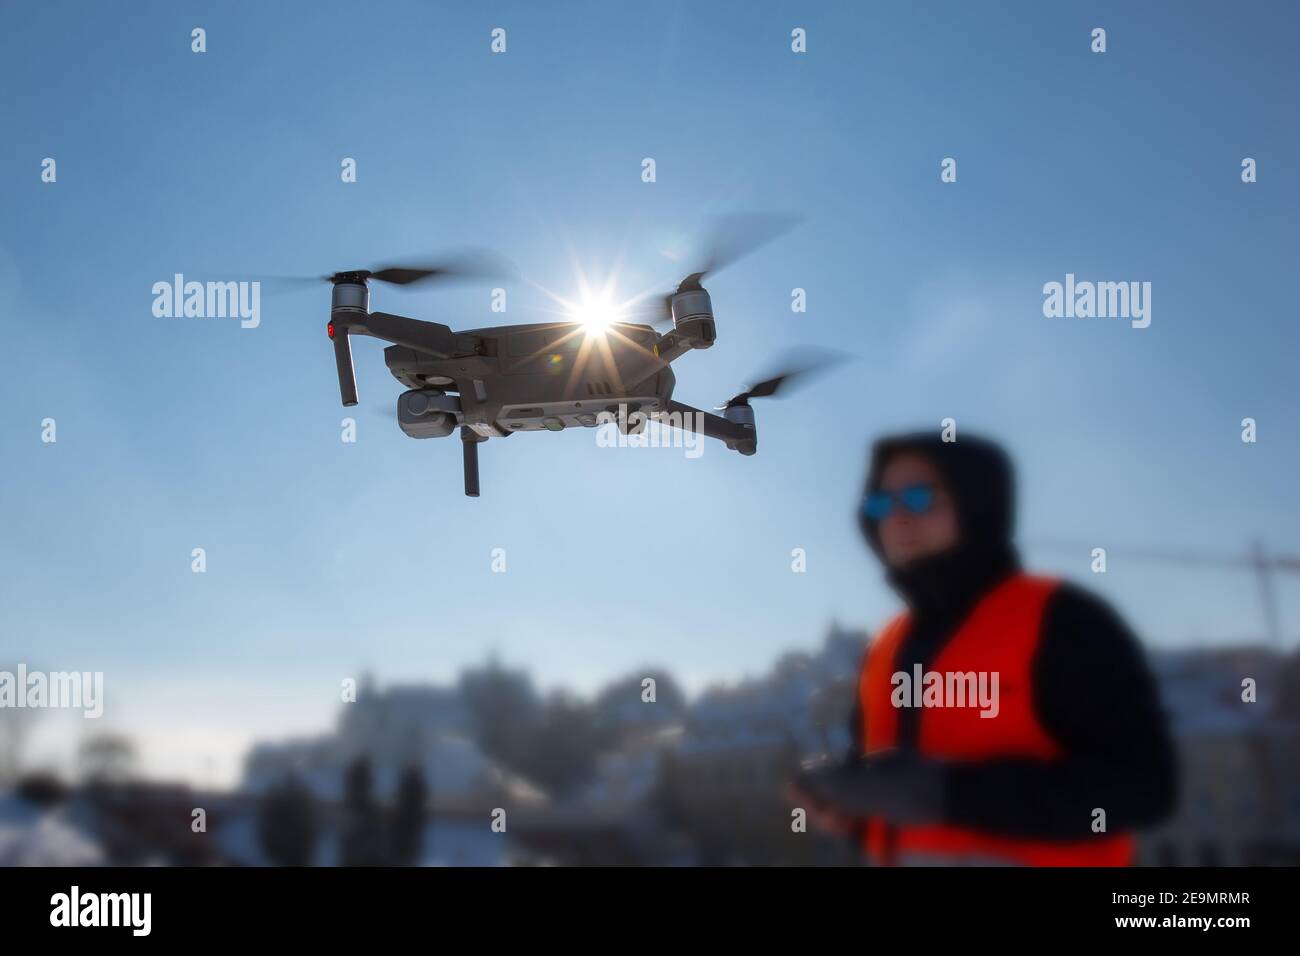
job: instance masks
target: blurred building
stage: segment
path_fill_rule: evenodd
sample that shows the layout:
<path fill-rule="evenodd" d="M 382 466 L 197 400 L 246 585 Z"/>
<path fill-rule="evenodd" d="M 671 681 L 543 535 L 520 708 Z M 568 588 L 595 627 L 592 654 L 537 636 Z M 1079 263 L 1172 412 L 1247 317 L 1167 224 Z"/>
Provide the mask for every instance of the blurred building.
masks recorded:
<path fill-rule="evenodd" d="M 785 787 L 802 760 L 829 752 L 840 755 L 849 748 L 849 720 L 866 634 L 832 626 L 821 648 L 813 653 L 791 653 L 781 658 L 768 675 L 733 686 L 710 688 L 696 702 L 675 701 L 668 707 L 641 704 L 635 687 L 615 685 L 597 698 L 602 720 L 616 724 L 615 745 L 597 759 L 592 781 L 573 798 L 524 818 L 516 837 L 529 862 L 569 865 L 655 865 L 847 863 L 844 842 L 815 833 L 793 833 Z M 672 684 L 658 677 L 661 688 Z"/>
<path fill-rule="evenodd" d="M 690 837 L 701 863 L 737 865 L 839 863 L 851 860 L 845 841 L 813 833 L 794 833 L 785 788 L 804 760 L 829 754 L 838 757 L 847 753 L 851 740 L 849 722 L 855 696 L 858 670 L 867 641 L 866 632 L 843 630 L 833 624 L 820 650 L 783 655 L 768 675 L 733 686 L 709 689 L 691 709 L 681 738 L 663 762 L 660 797 L 668 818 Z"/>
<path fill-rule="evenodd" d="M 544 806 L 548 799 L 540 789 L 486 757 L 472 738 L 471 712 L 456 689 L 426 685 L 396 686 L 379 690 L 367 679 L 359 689 L 357 701 L 343 705 L 335 731 L 322 735 L 254 746 L 246 759 L 242 791 L 258 798 L 291 778 L 303 784 L 321 809 L 325 830 L 317 863 L 329 865 L 338 861 L 339 808 L 344 798 L 346 773 L 360 759 L 370 763 L 374 800 L 386 806 L 394 801 L 402 774 L 410 768 L 418 769 L 428 790 L 428 820 L 420 862 L 427 865 L 499 865 L 512 860 L 509 836 L 491 832 L 489 825 L 494 809 L 503 808 L 511 814 Z M 230 822 L 221 836 L 228 855 L 251 864 L 264 863 L 257 840 L 255 815 L 251 812 Z"/>
<path fill-rule="evenodd" d="M 1293 709 L 1300 682 L 1300 653 L 1284 657 L 1270 648 L 1245 647 L 1155 653 L 1151 656 L 1179 750 L 1182 795 L 1176 815 L 1168 824 L 1141 836 L 1140 862 L 1155 865 L 1300 865 L 1300 718 Z M 1254 679 L 1258 696 L 1254 702 L 1243 701 L 1243 679 Z"/>
<path fill-rule="evenodd" d="M 335 801 L 342 797 L 344 772 L 357 758 L 368 758 L 373 769 L 375 795 L 382 800 L 391 798 L 403 769 L 413 766 L 421 769 L 432 794 L 431 803 L 444 807 L 476 805 L 504 799 L 533 804 L 545 798 L 541 791 L 487 759 L 474 741 L 471 714 L 456 690 L 430 685 L 396 686 L 379 690 L 367 679 L 360 688 L 357 700 L 342 707 L 335 731 L 317 736 L 256 745 L 246 758 L 243 789 L 256 795 L 293 773 L 303 780 L 320 800 Z"/>
<path fill-rule="evenodd" d="M 668 673 L 653 671 L 659 698 L 645 701 L 642 674 L 613 681 L 588 703 L 574 698 L 556 711 L 568 720 L 545 734 L 547 703 L 535 697 L 526 674 L 489 665 L 450 687 L 411 685 L 379 689 L 364 681 L 356 702 L 342 706 L 335 729 L 312 737 L 256 745 L 248 754 L 241 788 L 226 793 L 132 779 L 130 774 L 99 770 L 77 787 L 38 774 L 0 796 L 0 865 L 267 865 L 262 818 L 270 797 L 292 780 L 315 820 L 311 863 L 333 866 L 342 860 L 349 811 L 346 778 L 358 761 L 366 761 L 381 830 L 394 820 L 403 772 L 415 767 L 426 786 L 415 862 L 424 865 L 833 865 L 859 862 L 846 839 L 793 831 L 785 786 L 804 760 L 848 753 L 857 677 L 868 635 L 833 625 L 816 651 L 785 654 L 762 676 L 711 689 L 689 702 Z M 1139 836 L 1139 863 L 1173 865 L 1295 865 L 1300 863 L 1300 655 L 1249 646 L 1151 653 L 1151 660 L 1181 755 L 1181 806 L 1168 824 Z M 549 795 L 490 754 L 522 747 L 537 767 L 555 759 L 544 742 L 559 740 L 558 757 L 573 756 L 564 744 L 574 726 L 598 752 L 580 764 L 579 785 Z M 507 832 L 494 833 L 489 823 L 497 807 L 507 811 Z M 474 706 L 502 720 L 485 727 L 474 719 Z M 1242 701 L 1245 678 L 1256 681 L 1258 700 Z M 207 830 L 195 832 L 192 815 L 200 807 Z"/>

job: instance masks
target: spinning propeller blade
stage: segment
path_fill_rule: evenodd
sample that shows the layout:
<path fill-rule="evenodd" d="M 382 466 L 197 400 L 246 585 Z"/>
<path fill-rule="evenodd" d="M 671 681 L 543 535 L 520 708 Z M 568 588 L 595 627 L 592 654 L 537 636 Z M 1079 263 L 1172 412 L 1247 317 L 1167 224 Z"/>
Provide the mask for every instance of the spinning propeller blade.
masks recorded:
<path fill-rule="evenodd" d="M 514 274 L 512 266 L 499 256 L 482 250 L 467 250 L 441 260 L 411 264 L 377 266 L 372 269 L 342 271 L 327 275 L 310 276 L 300 275 L 268 275 L 259 277 L 259 281 L 272 286 L 272 292 L 288 292 L 323 282 L 331 283 L 351 278 L 376 281 L 401 286 L 434 282 L 470 281 L 482 279 L 508 278 Z"/>
<path fill-rule="evenodd" d="M 801 221 L 799 216 L 781 213 L 741 213 L 719 217 L 706 231 L 700 246 L 690 258 L 697 267 L 680 282 L 674 292 L 654 299 L 642 314 L 646 314 L 653 325 L 672 321 L 671 306 L 673 295 L 688 291 L 699 291 L 702 287 L 700 281 L 704 276 L 714 274 L 789 231 Z"/>
<path fill-rule="evenodd" d="M 814 378 L 846 360 L 847 356 L 837 353 L 815 353 L 801 352 L 799 357 L 787 356 L 786 365 L 782 370 L 745 389 L 715 409 L 723 410 L 740 405 L 747 405 L 752 398 L 777 397 L 783 393 L 788 395 L 793 384 L 805 385 Z"/>

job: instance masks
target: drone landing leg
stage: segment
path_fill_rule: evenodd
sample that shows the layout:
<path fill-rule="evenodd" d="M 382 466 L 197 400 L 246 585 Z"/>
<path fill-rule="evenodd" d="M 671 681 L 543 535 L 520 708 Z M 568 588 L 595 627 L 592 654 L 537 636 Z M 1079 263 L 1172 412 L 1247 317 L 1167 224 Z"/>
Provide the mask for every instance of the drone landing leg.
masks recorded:
<path fill-rule="evenodd" d="M 331 322 L 330 333 L 333 340 L 342 404 L 345 408 L 358 405 L 358 395 L 347 327 L 335 329 Z"/>
<path fill-rule="evenodd" d="M 479 497 L 480 491 L 477 446 L 484 439 L 480 437 L 469 428 L 462 426 L 461 433 L 463 452 L 465 494 L 470 497 Z"/>

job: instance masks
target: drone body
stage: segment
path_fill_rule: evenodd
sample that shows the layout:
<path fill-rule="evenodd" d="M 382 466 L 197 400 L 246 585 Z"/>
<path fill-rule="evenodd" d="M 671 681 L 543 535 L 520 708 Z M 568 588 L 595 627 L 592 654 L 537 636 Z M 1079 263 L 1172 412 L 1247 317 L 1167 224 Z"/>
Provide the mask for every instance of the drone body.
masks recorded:
<path fill-rule="evenodd" d="M 649 415 L 667 410 L 675 380 L 671 367 L 654 356 L 659 337 L 649 326 L 617 324 L 595 332 L 578 323 L 548 323 L 472 330 L 463 334 L 473 340 L 475 353 L 442 359 L 409 347 L 391 346 L 383 353 L 390 372 L 410 390 L 398 398 L 398 424 L 410 437 L 441 437 L 459 425 L 484 438 L 505 437 L 516 432 L 595 426 L 601 412 L 626 415 L 637 410 Z M 440 396 L 448 391 L 457 393 L 459 409 L 455 415 L 442 409 L 448 404 Z"/>
<path fill-rule="evenodd" d="M 594 427 L 614 417 L 621 431 L 640 431 L 648 417 L 675 428 L 689 422 L 744 456 L 756 453 L 757 438 L 750 398 L 774 395 L 784 382 L 808 369 L 789 370 L 731 398 L 714 415 L 673 400 L 675 377 L 670 364 L 689 351 L 711 348 L 717 336 L 710 294 L 699 284 L 701 277 L 764 239 L 750 225 L 747 235 L 732 243 L 728 257 L 716 251 L 706 269 L 687 276 L 672 294 L 663 297 L 657 320 L 672 326 L 661 334 L 650 324 L 618 320 L 598 328 L 577 321 L 504 326 L 456 332 L 446 325 L 370 310 L 370 280 L 402 285 L 466 272 L 441 266 L 388 268 L 337 273 L 327 277 L 334 291 L 328 333 L 333 343 L 343 406 L 356 405 L 357 395 L 350 340 L 358 334 L 391 342 L 383 357 L 392 375 L 409 389 L 398 398 L 398 425 L 406 435 L 416 438 L 448 437 L 459 428 L 463 447 L 466 495 L 479 495 L 477 443 L 522 432 L 557 431 L 574 427 Z"/>

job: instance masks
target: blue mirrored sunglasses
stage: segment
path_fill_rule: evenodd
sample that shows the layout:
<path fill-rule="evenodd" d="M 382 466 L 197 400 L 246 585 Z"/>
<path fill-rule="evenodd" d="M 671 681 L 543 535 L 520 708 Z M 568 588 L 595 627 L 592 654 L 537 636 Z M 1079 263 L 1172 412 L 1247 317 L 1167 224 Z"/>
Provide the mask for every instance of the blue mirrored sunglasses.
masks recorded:
<path fill-rule="evenodd" d="M 932 509 L 935 499 L 935 488 L 928 484 L 915 484 L 904 487 L 896 492 L 882 491 L 873 492 L 864 498 L 862 508 L 865 516 L 874 521 L 880 521 L 892 514 L 896 501 L 912 514 L 922 514 Z"/>

